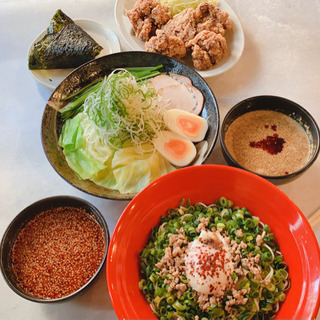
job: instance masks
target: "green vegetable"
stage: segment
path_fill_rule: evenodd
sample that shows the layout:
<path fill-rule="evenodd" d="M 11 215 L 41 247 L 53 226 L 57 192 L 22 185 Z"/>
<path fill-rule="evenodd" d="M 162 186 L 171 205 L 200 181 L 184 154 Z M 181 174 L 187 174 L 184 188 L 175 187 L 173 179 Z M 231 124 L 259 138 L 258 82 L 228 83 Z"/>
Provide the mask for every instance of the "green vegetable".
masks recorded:
<path fill-rule="evenodd" d="M 91 94 L 96 94 L 101 88 L 103 80 L 98 80 L 84 87 L 77 92 L 63 99 L 63 100 L 67 100 L 74 99 L 70 102 L 59 111 L 61 115 L 64 120 L 74 116 L 76 114 L 81 111 L 81 108 L 86 98 Z M 126 70 L 130 72 L 135 78 L 137 82 L 143 82 L 162 73 L 157 70 L 162 69 L 163 65 L 159 65 L 154 67 L 144 67 L 126 68 Z"/>
<path fill-rule="evenodd" d="M 163 67 L 163 65 L 157 65 L 159 66 L 151 67 L 127 67 L 126 70 L 127 70 L 135 77 L 138 82 L 141 81 L 145 81 L 158 75 L 162 73 L 159 71 L 157 71 Z"/>
<path fill-rule="evenodd" d="M 68 100 L 72 98 L 76 98 L 74 100 L 69 103 L 61 109 L 59 111 L 61 114 L 62 119 L 65 120 L 71 118 L 81 111 L 83 111 L 83 104 L 86 98 L 92 93 L 96 93 L 100 89 L 102 85 L 102 80 L 97 83 L 91 84 L 82 89 L 78 92 L 69 96 L 62 100 Z"/>
<path fill-rule="evenodd" d="M 64 99 L 71 100 L 60 112 L 64 123 L 58 144 L 63 148 L 63 152 L 70 167 L 81 179 L 88 179 L 101 186 L 117 190 L 122 193 L 137 193 L 157 178 L 176 169 L 165 158 L 156 151 L 151 143 L 154 136 L 164 128 L 163 111 L 157 104 L 157 97 L 153 88 L 147 86 L 144 80 L 156 73 L 162 66 L 146 68 L 130 68 L 130 72 L 124 69 L 116 69 L 106 78 Z M 140 81 L 135 78 L 134 73 Z"/>
<path fill-rule="evenodd" d="M 161 3 L 166 4 L 169 8 L 172 15 L 175 15 L 179 13 L 188 8 L 197 8 L 198 5 L 205 2 L 214 3 L 217 1 L 213 0 L 159 0 Z"/>

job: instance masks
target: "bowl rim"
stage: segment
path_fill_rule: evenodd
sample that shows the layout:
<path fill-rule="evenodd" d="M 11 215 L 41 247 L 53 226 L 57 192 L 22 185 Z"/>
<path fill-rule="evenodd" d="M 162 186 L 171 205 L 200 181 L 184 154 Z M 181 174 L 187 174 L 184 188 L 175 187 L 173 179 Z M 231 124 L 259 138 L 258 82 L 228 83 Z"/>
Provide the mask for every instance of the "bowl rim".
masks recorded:
<path fill-rule="evenodd" d="M 79 183 L 70 180 L 63 172 L 62 168 L 57 168 L 46 141 L 49 131 L 45 127 L 49 120 L 47 119 L 51 112 L 58 113 L 56 108 L 60 108 L 61 106 L 52 107 L 57 104 L 58 92 L 64 87 L 66 82 L 72 79 L 76 82 L 81 82 L 81 78 L 77 75 L 82 70 L 88 71 L 93 80 L 100 77 L 99 72 L 92 72 L 93 68 L 104 61 L 115 61 L 122 56 L 126 59 L 131 59 L 134 61 L 136 57 L 144 56 L 148 56 L 158 63 L 157 58 L 162 60 L 163 68 L 173 67 L 183 75 L 189 75 L 194 85 L 201 90 L 198 86 L 203 85 L 205 94 L 211 99 L 205 100 L 203 110 L 207 113 L 206 103 L 213 106 L 213 112 L 216 119 L 215 125 L 212 129 L 212 138 L 203 158 L 202 163 L 206 161 L 210 155 L 218 139 L 220 127 L 220 115 L 218 101 L 214 93 L 208 84 L 202 76 L 194 70 L 177 59 L 150 52 L 140 51 L 127 51 L 114 53 L 95 59 L 84 64 L 72 71 L 58 86 L 51 95 L 48 100 L 42 116 L 41 135 L 41 139 L 42 147 L 46 157 L 50 164 L 60 177 L 68 183 L 77 189 L 88 194 L 101 198 L 116 200 L 131 200 L 136 194 L 131 193 L 123 194 L 118 191 L 100 186 L 95 184 L 89 180 L 83 180 Z M 54 119 L 54 132 L 49 134 L 54 136 L 57 141 L 57 116 Z M 83 183 L 94 185 L 95 191 L 87 190 Z M 74 171 L 71 176 L 77 176 Z M 72 84 L 73 88 L 77 84 Z"/>
<path fill-rule="evenodd" d="M 0 268 L 4 279 L 8 286 L 18 295 L 30 301 L 41 303 L 53 303 L 68 300 L 74 297 L 85 290 L 96 279 L 106 262 L 110 240 L 110 234 L 108 226 L 105 219 L 100 211 L 92 204 L 88 201 L 75 196 L 63 195 L 57 195 L 55 196 L 51 196 L 40 199 L 30 204 L 19 212 L 11 221 L 5 230 L 0 243 Z M 5 245 L 5 241 L 10 231 L 20 219 L 36 206 L 52 202 L 54 203 L 47 209 L 42 209 L 23 222 L 23 227 L 16 233 L 19 234 L 27 222 L 31 220 L 42 212 L 50 209 L 64 206 L 67 207 L 72 207 L 72 205 L 59 205 L 59 201 L 72 201 L 84 206 L 87 213 L 95 217 L 97 222 L 103 230 L 104 234 L 105 234 L 106 246 L 104 254 L 98 268 L 92 277 L 80 288 L 68 295 L 59 298 L 51 299 L 44 299 L 31 296 L 20 290 L 11 282 L 7 275 L 3 261 L 3 257 Z"/>
<path fill-rule="evenodd" d="M 289 99 L 280 96 L 274 95 L 256 95 L 242 100 L 236 104 L 228 111 L 223 120 L 221 125 L 220 134 L 220 143 L 223 151 L 226 155 L 233 166 L 237 167 L 257 175 L 268 180 L 276 182 L 293 179 L 301 174 L 311 167 L 316 160 L 319 154 L 320 150 L 320 130 L 318 125 L 313 116 L 304 108 L 299 104 Z M 225 135 L 226 131 L 225 129 L 226 123 L 230 115 L 238 108 L 243 105 L 249 105 L 253 101 L 258 101 L 264 99 L 277 100 L 282 101 L 291 105 L 298 109 L 307 116 L 315 129 L 315 134 L 317 137 L 318 142 L 316 146 L 315 145 L 315 150 L 312 156 L 308 161 L 307 164 L 300 169 L 294 172 L 290 173 L 286 175 L 275 176 L 267 175 L 260 174 L 256 172 L 246 168 L 234 159 L 230 153 L 225 143 Z M 249 110 L 239 116 L 243 115 L 251 111 L 262 110 L 278 111 L 284 114 L 286 114 L 276 109 L 261 108 L 263 109 L 260 109 Z"/>
<path fill-rule="evenodd" d="M 197 172 L 197 180 L 199 175 L 206 180 L 207 175 L 206 170 L 212 171 L 212 175 L 218 172 L 215 170 L 220 170 L 219 178 L 223 177 L 226 171 L 237 174 L 235 181 L 240 177 L 246 177 L 246 181 L 250 186 L 258 184 L 267 188 L 269 192 L 276 196 L 278 202 L 284 200 L 287 206 L 293 210 L 293 216 L 298 216 L 298 220 L 294 220 L 294 224 L 290 228 L 292 239 L 296 245 L 296 249 L 302 257 L 299 261 L 299 265 L 302 269 L 304 278 L 299 278 L 298 283 L 303 282 L 301 294 L 295 295 L 292 293 L 298 300 L 298 311 L 293 307 L 295 317 L 299 318 L 303 312 L 304 318 L 313 319 L 316 317 L 320 306 L 320 296 L 314 296 L 314 290 L 320 280 L 319 276 L 314 272 L 310 272 L 310 269 L 320 271 L 320 249 L 315 235 L 307 219 L 295 203 L 282 191 L 276 186 L 267 180 L 246 170 L 230 166 L 206 164 L 193 167 L 184 168 L 167 174 L 152 183 L 141 192 L 130 202 L 121 215 L 115 227 L 110 243 L 110 248 L 107 258 L 107 281 L 110 298 L 118 318 L 126 319 L 138 317 L 140 315 L 133 311 L 137 301 L 128 304 L 126 293 L 130 291 L 130 295 L 138 293 L 131 284 L 127 286 L 126 278 L 128 271 L 132 275 L 136 273 L 137 266 L 132 266 L 132 259 L 139 261 L 138 257 L 132 258 L 132 255 L 136 255 L 143 246 L 140 242 L 146 244 L 152 228 L 143 235 L 143 239 L 136 240 L 140 243 L 137 248 L 131 247 L 131 240 L 130 227 L 132 230 L 132 225 L 126 225 L 129 217 L 142 210 L 140 205 L 146 206 L 144 197 L 152 198 L 153 193 L 158 201 L 160 188 L 164 183 L 178 183 L 179 188 L 183 182 L 177 182 L 179 180 L 187 182 L 185 173 L 192 171 Z M 124 253 L 120 251 L 121 244 L 126 244 L 127 242 L 131 248 L 126 248 Z M 312 250 L 313 259 L 305 259 L 304 256 Z M 306 240 L 300 241 L 305 235 L 309 239 L 307 250 L 305 246 Z M 117 258 L 118 268 L 121 264 L 121 275 L 115 264 Z M 291 254 L 289 268 L 294 265 Z M 129 260 L 131 265 L 126 268 L 123 265 Z M 193 192 L 194 196 L 199 198 L 199 191 Z M 292 251 L 289 247 L 285 250 L 287 255 Z M 235 192 L 234 187 L 230 186 L 230 193 Z M 150 203 L 146 209 L 154 210 Z M 286 310 L 291 310 L 291 306 L 287 303 Z M 156 214 L 158 218 L 166 212 L 162 211 L 162 213 Z M 311 293 L 313 300 L 308 303 Z M 287 241 L 282 237 L 281 244 Z M 265 199 L 264 194 L 258 197 Z M 298 234 L 296 228 L 300 229 L 300 234 Z M 177 201 L 176 195 L 173 195 L 175 201 Z M 234 201 L 242 201 L 238 199 L 231 199 Z M 257 216 L 261 215 L 261 210 Z M 123 238 L 123 233 L 127 234 Z M 306 304 L 310 306 L 306 309 Z"/>

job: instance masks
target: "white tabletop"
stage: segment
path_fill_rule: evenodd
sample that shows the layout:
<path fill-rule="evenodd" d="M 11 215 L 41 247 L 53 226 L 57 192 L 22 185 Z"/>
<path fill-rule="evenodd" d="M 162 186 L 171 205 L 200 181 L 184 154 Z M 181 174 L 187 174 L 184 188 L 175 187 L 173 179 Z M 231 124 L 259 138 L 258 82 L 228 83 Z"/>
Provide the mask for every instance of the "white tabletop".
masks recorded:
<path fill-rule="evenodd" d="M 88 19 L 96 21 L 111 29 L 118 35 L 121 44 L 122 52 L 128 50 L 118 30 L 114 16 L 114 0 L 45 0 L 41 1 L 21 0 L 0 0 L 0 90 L 1 94 L 0 107 L 0 174 L 1 178 L 0 191 L 0 234 L 1 238 L 10 221 L 24 208 L 42 198 L 57 195 L 73 195 L 88 200 L 100 209 L 108 224 L 111 234 L 120 215 L 129 201 L 116 201 L 101 199 L 88 195 L 74 188 L 66 182 L 56 173 L 47 160 L 41 145 L 40 129 L 42 114 L 51 92 L 36 82 L 27 67 L 27 55 L 28 47 L 34 39 L 47 25 L 55 11 L 60 8 L 74 19 Z M 207 80 L 218 101 L 221 120 L 232 106 L 244 98 L 262 94 L 279 95 L 299 103 L 311 113 L 320 124 L 320 58 L 320 1 L 287 0 L 271 1 L 228 0 L 228 4 L 232 7 L 242 23 L 245 36 L 245 47 L 242 57 L 232 69 L 220 75 Z M 0 319 L 49 319 L 116 319 L 108 293 L 104 268 L 99 278 L 92 287 L 81 296 L 73 300 L 56 305 L 38 304 L 24 300 L 13 292 L 0 276 Z M 312 167 L 297 179 L 278 187 L 298 205 L 308 219 L 320 206 L 320 156 Z M 207 163 L 225 164 L 218 141 Z M 315 231 L 320 240 L 319 227 Z"/>

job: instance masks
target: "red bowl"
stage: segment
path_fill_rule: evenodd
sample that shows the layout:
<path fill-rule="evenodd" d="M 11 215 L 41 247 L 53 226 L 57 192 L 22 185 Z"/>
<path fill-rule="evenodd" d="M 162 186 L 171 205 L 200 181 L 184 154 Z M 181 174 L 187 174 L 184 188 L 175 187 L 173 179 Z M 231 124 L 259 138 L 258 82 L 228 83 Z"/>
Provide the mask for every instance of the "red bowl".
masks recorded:
<path fill-rule="evenodd" d="M 182 198 L 189 199 L 193 202 L 213 203 L 222 196 L 233 201 L 235 205 L 247 207 L 252 214 L 259 217 L 261 221 L 269 225 L 277 240 L 288 266 L 291 285 L 285 301 L 276 315 L 275 319 L 312 319 L 316 318 L 320 303 L 319 291 L 320 277 L 320 252 L 318 243 L 309 223 L 297 206 L 281 191 L 275 186 L 263 178 L 241 169 L 226 166 L 210 165 L 203 165 L 178 170 L 161 177 L 138 194 L 128 205 L 119 219 L 112 236 L 107 257 L 107 277 L 109 294 L 116 313 L 119 319 L 156 319 L 138 286 L 139 278 L 139 254 L 147 243 L 152 228 L 160 223 L 160 216 L 166 213 L 167 209 L 177 206 Z"/>

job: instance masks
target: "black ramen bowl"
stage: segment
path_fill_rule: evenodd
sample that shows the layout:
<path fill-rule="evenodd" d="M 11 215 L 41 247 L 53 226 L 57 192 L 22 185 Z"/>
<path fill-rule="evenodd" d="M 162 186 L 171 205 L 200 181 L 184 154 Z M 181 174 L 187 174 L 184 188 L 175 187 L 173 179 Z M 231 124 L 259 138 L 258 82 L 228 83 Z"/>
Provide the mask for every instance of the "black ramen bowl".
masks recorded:
<path fill-rule="evenodd" d="M 193 85 L 201 91 L 204 97 L 204 106 L 200 115 L 208 120 L 208 128 L 205 138 L 208 144 L 207 149 L 202 153 L 200 164 L 204 162 L 210 154 L 216 142 L 219 129 L 219 113 L 216 98 L 208 85 L 202 77 L 194 70 L 179 61 L 169 57 L 159 54 L 135 51 L 136 52 L 125 52 L 108 55 L 94 60 L 78 68 L 63 80 L 50 97 L 45 108 L 42 121 L 42 143 L 46 156 L 52 166 L 61 177 L 75 187 L 89 194 L 103 198 L 124 200 L 133 198 L 136 194 L 123 194 L 116 190 L 106 188 L 98 185 L 88 180 L 81 180 L 77 175 L 68 165 L 62 150 L 58 144 L 60 134 L 63 123 L 59 111 L 67 103 L 63 99 L 95 81 L 102 79 L 107 76 L 116 68 L 135 67 L 148 67 L 161 65 L 163 66 L 159 71 L 167 73 L 177 73 L 189 77 L 192 81 Z"/>
<path fill-rule="evenodd" d="M 1 267 L 1 271 L 6 282 L 13 291 L 20 296 L 28 300 L 35 302 L 44 303 L 61 302 L 70 299 L 83 292 L 92 284 L 103 267 L 106 259 L 110 237 L 108 227 L 104 218 L 97 208 L 88 202 L 79 198 L 70 196 L 54 196 L 37 201 L 24 209 L 16 216 L 7 228 L 3 236 L 0 249 Z M 19 234 L 27 224 L 30 221 L 42 212 L 59 207 L 68 207 L 84 209 L 88 215 L 94 219 L 100 226 L 103 232 L 106 244 L 102 259 L 94 275 L 80 288 L 70 294 L 57 298 L 40 298 L 23 289 L 20 285 L 13 268 L 12 258 L 13 248 Z"/>
<path fill-rule="evenodd" d="M 317 158 L 319 153 L 319 128 L 315 120 L 308 111 L 298 104 L 282 97 L 267 95 L 262 95 L 260 96 L 251 97 L 240 102 L 230 109 L 223 121 L 221 127 L 220 139 L 223 155 L 226 161 L 229 165 L 250 171 L 274 183 L 278 183 L 279 184 L 290 181 L 296 178 L 313 164 Z M 257 111 L 259 110 L 268 110 L 280 112 L 294 119 L 305 130 L 309 144 L 309 154 L 305 164 L 296 171 L 279 175 L 266 175 L 249 169 L 238 162 L 231 154 L 226 143 L 226 132 L 234 121 L 243 115 L 253 111 Z M 241 134 L 237 134 L 235 139 L 235 143 L 241 138 Z"/>

